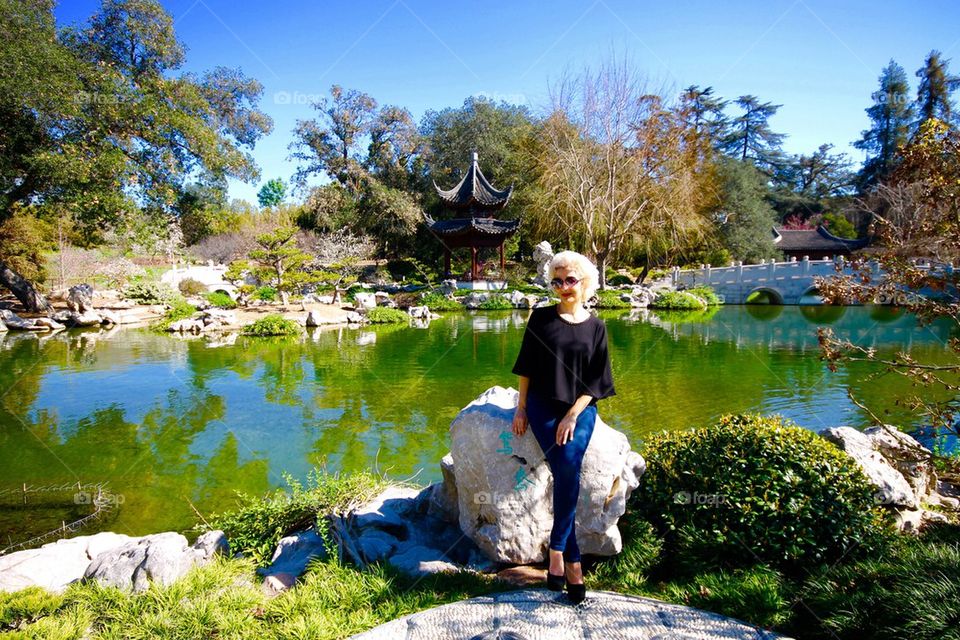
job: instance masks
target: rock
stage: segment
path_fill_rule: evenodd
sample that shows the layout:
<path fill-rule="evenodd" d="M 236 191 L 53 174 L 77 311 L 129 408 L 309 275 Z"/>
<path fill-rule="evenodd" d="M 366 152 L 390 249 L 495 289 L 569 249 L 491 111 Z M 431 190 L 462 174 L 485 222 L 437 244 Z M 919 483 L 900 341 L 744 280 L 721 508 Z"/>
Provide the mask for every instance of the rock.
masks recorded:
<path fill-rule="evenodd" d="M 6 332 L 9 330 L 8 329 L 5 322 L 4 322 L 2 318 L 0 318 L 0 333 Z"/>
<path fill-rule="evenodd" d="M 90 564 L 84 573 L 84 579 L 98 581 L 101 585 L 140 592 L 148 588 L 150 581 L 156 581 L 163 585 L 168 585 L 179 579 L 195 566 L 207 564 L 216 553 L 226 549 L 225 539 L 219 530 L 202 535 L 193 546 L 188 546 L 186 538 L 177 532 L 165 532 L 134 539 L 120 546 L 99 554 Z"/>
<path fill-rule="evenodd" d="M 270 598 L 290 589 L 294 586 L 297 578 L 294 575 L 280 572 L 266 576 L 262 584 L 262 592 Z"/>
<path fill-rule="evenodd" d="M 925 509 L 902 509 L 895 512 L 896 525 L 900 531 L 907 533 L 918 533 L 932 524 L 937 523 L 946 523 L 950 521 L 945 515 Z"/>
<path fill-rule="evenodd" d="M 916 509 L 919 505 L 919 500 L 913 489 L 901 473 L 878 451 L 874 447 L 874 441 L 867 435 L 850 427 L 843 426 L 819 431 L 820 435 L 836 445 L 854 459 L 877 490 L 876 501 L 879 504 Z"/>
<path fill-rule="evenodd" d="M 387 531 L 404 529 L 415 499 L 420 495 L 421 489 L 391 485 L 370 501 L 350 512 L 350 525 L 362 528 L 374 526 Z"/>
<path fill-rule="evenodd" d="M 398 553 L 390 557 L 389 561 L 391 565 L 408 574 L 415 576 L 446 572 L 460 572 L 460 567 L 448 561 L 442 553 L 433 548 L 414 544 L 410 544 L 401 549 Z"/>
<path fill-rule="evenodd" d="M 522 303 L 526 301 L 527 297 L 524 293 L 518 290 L 514 290 L 509 297 L 510 302 L 516 307 L 520 307 Z"/>
<path fill-rule="evenodd" d="M 334 295 L 324 295 L 318 297 L 318 303 L 329 305 L 334 304 Z"/>
<path fill-rule="evenodd" d="M 312 310 L 308 312 L 304 322 L 305 326 L 310 327 L 316 327 L 322 325 L 320 314 Z"/>
<path fill-rule="evenodd" d="M 871 439 L 873 448 L 883 455 L 886 460 L 899 471 L 910 485 L 919 502 L 937 487 L 937 474 L 930 461 L 930 452 L 915 439 L 891 425 L 868 427 L 863 431 L 864 435 Z"/>
<path fill-rule="evenodd" d="M 346 321 L 351 324 L 364 324 L 365 320 L 364 316 L 354 311 L 352 311 L 347 313 L 346 317 Z"/>
<path fill-rule="evenodd" d="M 75 312 L 71 314 L 71 319 L 73 326 L 84 327 L 102 325 L 102 318 L 100 314 L 92 310 L 87 310 L 87 311 L 80 313 Z"/>
<path fill-rule="evenodd" d="M 442 482 L 432 484 L 429 488 L 427 510 L 429 514 L 451 523 L 459 523 L 459 511 L 458 496 L 452 455 L 446 454 L 441 461 Z"/>
<path fill-rule="evenodd" d="M 356 546 L 358 551 L 362 554 L 364 561 L 369 563 L 376 562 L 390 555 L 400 544 L 399 540 L 394 536 L 384 531 L 374 529 L 370 529 L 362 533 L 356 540 Z"/>
<path fill-rule="evenodd" d="M 360 292 L 355 295 L 355 304 L 358 309 L 374 309 L 377 305 L 377 301 L 374 293 Z"/>
<path fill-rule="evenodd" d="M 457 283 L 455 279 L 448 279 L 442 281 L 439 289 L 443 296 L 450 296 L 458 291 Z"/>
<path fill-rule="evenodd" d="M 516 390 L 496 386 L 487 390 L 460 412 L 451 424 L 451 452 L 458 503 L 460 527 L 492 560 L 518 564 L 538 562 L 546 558 L 552 519 L 552 476 L 542 451 L 530 429 L 521 437 L 513 436 L 511 426 L 518 395 Z M 598 415 L 594 432 L 583 461 L 580 500 L 577 507 L 577 541 L 583 553 L 609 556 L 620 552 L 622 543 L 617 524 L 631 492 L 638 486 L 646 465 L 641 456 L 631 450 L 625 435 L 608 427 Z"/>
<path fill-rule="evenodd" d="M 267 576 L 281 574 L 288 574 L 298 578 L 304 571 L 312 558 L 326 558 L 326 550 L 322 539 L 314 529 L 310 529 L 282 538 L 279 542 L 271 559 L 271 563 L 267 568 L 258 569 L 258 573 Z"/>
<path fill-rule="evenodd" d="M 47 317 L 39 317 L 34 320 L 35 325 L 47 329 L 57 331 L 65 329 L 64 325 L 51 318 Z"/>
<path fill-rule="evenodd" d="M 83 314 L 93 310 L 93 287 L 89 284 L 85 283 L 71 287 L 68 292 L 66 298 L 66 302 L 69 309 L 74 313 Z"/>
<path fill-rule="evenodd" d="M 548 241 L 542 241 L 534 248 L 533 255 L 533 260 L 536 266 L 536 275 L 534 283 L 544 287 L 548 286 L 550 277 L 549 269 L 549 265 L 554 255 L 551 245 Z"/>
<path fill-rule="evenodd" d="M 236 312 L 231 310 L 215 308 L 210 308 L 202 313 L 201 318 L 206 326 L 212 324 L 219 325 L 234 326 L 238 324 Z"/>
<path fill-rule="evenodd" d="M 374 294 L 376 302 L 378 306 L 384 306 L 394 308 L 396 307 L 396 303 L 391 299 L 390 294 L 384 291 L 376 291 Z"/>
<path fill-rule="evenodd" d="M 0 557 L 0 591 L 15 591 L 32 586 L 38 586 L 56 592 L 61 592 L 70 584 L 81 579 L 92 560 L 100 555 L 120 546 L 131 540 L 130 536 L 109 532 L 104 532 L 89 536 L 81 536 L 49 543 L 39 548 L 11 553 Z"/>
<path fill-rule="evenodd" d="M 479 309 L 480 304 L 488 300 L 490 296 L 486 293 L 474 291 L 464 297 L 463 302 L 465 309 Z"/>
<path fill-rule="evenodd" d="M 8 329 L 15 330 L 42 331 L 46 330 L 46 327 L 36 325 L 34 319 L 25 319 L 6 309 L 0 309 L 0 319 Z"/>
<path fill-rule="evenodd" d="M 103 325 L 117 325 L 121 324 L 120 316 L 112 311 L 103 309 L 100 310 L 101 321 Z"/>
<path fill-rule="evenodd" d="M 208 561 L 216 555 L 229 556 L 229 543 L 223 531 L 219 530 L 214 530 L 203 533 L 199 536 L 191 547 L 199 553 L 198 557 L 204 561 Z"/>
<path fill-rule="evenodd" d="M 412 318 L 417 319 L 429 319 L 431 315 L 429 308 L 425 305 L 423 306 L 412 306 L 408 308 L 408 313 Z"/>

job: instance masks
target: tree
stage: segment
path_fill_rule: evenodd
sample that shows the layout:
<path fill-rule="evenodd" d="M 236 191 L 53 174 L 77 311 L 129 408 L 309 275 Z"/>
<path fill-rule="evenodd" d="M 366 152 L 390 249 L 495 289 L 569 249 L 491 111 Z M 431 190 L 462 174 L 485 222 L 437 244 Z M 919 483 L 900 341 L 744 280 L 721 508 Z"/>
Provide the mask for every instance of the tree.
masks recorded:
<path fill-rule="evenodd" d="M 945 266 L 946 262 L 960 260 L 960 132 L 934 117 L 923 123 L 914 139 L 902 149 L 897 167 L 886 183 L 879 185 L 865 205 L 871 207 L 874 218 L 876 253 L 871 256 L 879 262 L 881 277 L 877 278 L 869 263 L 861 259 L 854 259 L 852 274 L 817 279 L 817 288 L 828 301 L 850 299 L 867 304 L 881 298 L 898 300 L 916 316 L 921 327 L 938 319 L 960 329 L 960 273 Z M 903 351 L 885 360 L 874 351 L 839 338 L 826 327 L 818 331 L 822 355 L 832 372 L 853 362 L 864 363 L 871 369 L 871 378 L 890 373 L 908 378 L 918 390 L 916 394 L 897 399 L 897 403 L 914 411 L 919 421 L 941 436 L 960 434 L 960 339 L 955 337 L 947 341 L 945 355 L 934 362 L 922 362 Z M 937 464 L 951 466 L 954 473 L 960 472 L 960 461 L 943 457 L 935 453 L 932 457 Z M 885 421 L 848 391 L 850 396 L 876 424 L 883 425 Z M 932 268 L 923 268 L 912 259 L 919 256 L 933 260 Z M 930 457 L 926 452 L 915 452 Z"/>
<path fill-rule="evenodd" d="M 941 53 L 934 49 L 928 55 L 923 66 L 915 74 L 920 79 L 916 103 L 916 113 L 919 118 L 918 126 L 931 119 L 935 118 L 952 125 L 955 117 L 951 94 L 960 84 L 960 77 L 951 75 L 948 70 L 948 60 L 944 60 Z"/>
<path fill-rule="evenodd" d="M 773 179 L 776 186 L 771 196 L 773 205 L 782 220 L 795 216 L 806 218 L 823 213 L 828 207 L 829 200 L 848 196 L 855 182 L 855 175 L 851 170 L 851 162 L 845 153 L 832 154 L 833 144 L 823 144 L 813 153 L 809 155 L 802 154 L 786 158 L 774 174 Z"/>
<path fill-rule="evenodd" d="M 872 124 L 870 128 L 863 131 L 861 139 L 853 143 L 854 147 L 865 151 L 870 154 L 864 163 L 858 178 L 861 190 L 865 191 L 886 178 L 895 167 L 896 151 L 908 141 L 913 115 L 913 109 L 909 99 L 909 87 L 906 74 L 902 67 L 891 59 L 879 77 L 880 88 L 871 95 L 874 104 L 866 110 Z"/>
<path fill-rule="evenodd" d="M 155 0 L 106 0 L 87 24 L 57 31 L 50 2 L 2 0 L 3 66 L 0 76 L 0 108 L 5 124 L 0 142 L 4 152 L 0 161 L 0 220 L 10 217 L 16 208 L 35 203 L 42 210 L 62 212 L 93 233 L 135 211 L 160 217 L 172 214 L 189 177 L 201 174 L 213 183 L 231 177 L 242 180 L 255 180 L 257 169 L 248 151 L 271 126 L 270 119 L 256 108 L 263 87 L 230 69 L 218 68 L 199 76 L 189 73 L 174 75 L 185 59 L 183 47 L 176 39 L 171 18 Z M 26 279 L 11 280 L 2 269 L 0 279 L 31 311 L 50 308 Z"/>
<path fill-rule="evenodd" d="M 726 158 L 721 163 L 720 173 L 722 181 L 721 194 L 722 207 L 718 216 L 720 232 L 728 249 L 735 258 L 748 263 L 755 263 L 762 259 L 778 257 L 779 253 L 773 241 L 772 231 L 776 223 L 776 214 L 766 200 L 767 189 L 765 176 L 752 163 Z"/>
<path fill-rule="evenodd" d="M 248 256 L 258 264 L 252 270 L 255 277 L 262 282 L 268 282 L 281 294 L 282 304 L 288 304 L 290 292 L 298 292 L 306 285 L 316 281 L 316 277 L 304 268 L 314 257 L 298 248 L 296 242 L 297 228 L 292 226 L 281 226 L 268 233 L 258 236 L 256 240 L 258 248 L 251 251 Z"/>
<path fill-rule="evenodd" d="M 608 262 L 629 246 L 643 246 L 648 266 L 660 257 L 667 246 L 692 234 L 699 234 L 708 224 L 694 198 L 676 196 L 694 194 L 699 165 L 698 153 L 687 153 L 687 132 L 682 118 L 664 106 L 661 98 L 648 92 L 644 80 L 625 61 L 609 60 L 596 70 L 586 69 L 576 76 L 566 76 L 553 90 L 553 112 L 542 129 L 544 152 L 540 159 L 541 181 L 548 213 L 557 234 L 564 233 L 572 242 L 586 247 L 586 252 L 594 258 L 600 273 L 600 286 L 605 288 L 605 272 Z"/>
<path fill-rule="evenodd" d="M 276 206 L 282 203 L 285 197 L 286 191 L 286 186 L 282 179 L 276 178 L 266 182 L 261 188 L 258 193 L 258 201 L 261 207 L 267 208 Z"/>
<path fill-rule="evenodd" d="M 696 85 L 691 85 L 685 89 L 681 95 L 681 110 L 685 115 L 685 120 L 687 127 L 699 135 L 705 135 L 710 141 L 713 148 L 719 148 L 728 133 L 730 122 L 724 111 L 729 102 L 713 95 L 713 87 L 707 87 L 703 89 Z"/>
<path fill-rule="evenodd" d="M 744 112 L 731 120 L 726 137 L 721 142 L 721 149 L 727 154 L 742 161 L 752 160 L 756 166 L 770 174 L 778 165 L 780 158 L 780 148 L 785 134 L 773 133 L 768 122 L 782 105 L 774 105 L 770 103 L 761 103 L 756 96 L 745 95 L 739 97 L 735 102 Z"/>
<path fill-rule="evenodd" d="M 312 106 L 321 116 L 319 120 L 298 120 L 294 130 L 295 140 L 290 146 L 292 152 L 291 157 L 301 162 L 295 175 L 295 181 L 300 187 L 304 187 L 308 178 L 321 173 L 342 184 L 353 195 L 359 194 L 365 171 L 366 158 L 362 155 L 363 141 L 370 132 L 370 128 L 376 117 L 377 102 L 370 95 L 354 90 L 346 90 L 338 85 L 332 85 L 329 97 L 316 102 Z"/>

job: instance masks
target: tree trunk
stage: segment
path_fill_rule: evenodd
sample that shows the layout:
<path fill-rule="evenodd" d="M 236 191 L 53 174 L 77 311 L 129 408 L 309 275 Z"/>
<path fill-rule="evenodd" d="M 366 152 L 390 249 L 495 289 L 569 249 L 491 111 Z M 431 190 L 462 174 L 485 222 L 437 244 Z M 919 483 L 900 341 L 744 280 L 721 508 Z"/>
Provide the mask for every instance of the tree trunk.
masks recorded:
<path fill-rule="evenodd" d="M 29 312 L 48 313 L 53 312 L 53 307 L 41 293 L 36 290 L 32 283 L 25 279 L 4 263 L 0 261 L 0 283 L 11 291 Z"/>

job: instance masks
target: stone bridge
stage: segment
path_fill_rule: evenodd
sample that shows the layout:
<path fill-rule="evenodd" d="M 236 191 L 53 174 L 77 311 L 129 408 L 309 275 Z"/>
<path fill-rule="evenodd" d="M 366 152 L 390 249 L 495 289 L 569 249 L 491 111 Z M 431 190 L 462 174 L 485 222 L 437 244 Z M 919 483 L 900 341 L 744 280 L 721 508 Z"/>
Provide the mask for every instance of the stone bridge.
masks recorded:
<path fill-rule="evenodd" d="M 674 288 L 688 288 L 704 285 L 710 286 L 726 304 L 744 304 L 751 295 L 758 292 L 765 293 L 771 304 L 789 305 L 822 303 L 814 283 L 814 277 L 836 275 L 838 266 L 846 274 L 852 274 L 849 262 L 840 256 L 835 259 L 811 260 L 805 256 L 801 261 L 794 258 L 787 262 L 777 262 L 773 259 L 756 264 L 745 265 L 742 261 L 734 263 L 727 267 L 715 267 L 703 264 L 700 269 L 682 270 L 676 266 L 670 275 Z M 870 261 L 871 276 L 878 278 L 882 275 L 877 261 Z"/>

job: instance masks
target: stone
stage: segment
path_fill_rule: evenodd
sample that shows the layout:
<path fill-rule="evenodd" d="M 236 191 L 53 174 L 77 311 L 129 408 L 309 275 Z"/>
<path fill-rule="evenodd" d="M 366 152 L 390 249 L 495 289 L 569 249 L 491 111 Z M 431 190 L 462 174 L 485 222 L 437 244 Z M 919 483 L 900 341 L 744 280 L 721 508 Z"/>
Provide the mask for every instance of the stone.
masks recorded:
<path fill-rule="evenodd" d="M 491 560 L 517 564 L 540 562 L 546 559 L 552 520 L 552 474 L 537 441 L 530 429 L 521 437 L 513 436 L 511 426 L 518 396 L 517 390 L 493 386 L 459 412 L 451 425 L 451 452 L 458 502 L 458 519 L 461 530 L 478 545 Z M 598 416 L 594 431 L 583 461 L 580 498 L 577 508 L 577 539 L 582 553 L 609 556 L 620 552 L 623 544 L 616 523 L 624 512 L 630 494 L 637 486 L 646 466 L 641 456 L 632 451 L 625 435 L 611 428 Z"/>
<path fill-rule="evenodd" d="M 322 325 L 322 319 L 319 313 L 312 310 L 307 313 L 304 323 L 306 327 L 316 327 Z"/>
<path fill-rule="evenodd" d="M 899 471 L 910 485 L 917 499 L 921 500 L 937 487 L 937 474 L 930 461 L 931 452 L 911 436 L 890 425 L 868 427 L 863 432 L 872 442 L 873 447 L 895 468 Z"/>
<path fill-rule="evenodd" d="M 387 557 L 399 546 L 400 542 L 396 537 L 384 531 L 374 529 L 370 529 L 363 532 L 356 540 L 356 547 L 362 556 L 364 561 L 368 563 L 376 562 Z"/>
<path fill-rule="evenodd" d="M 895 512 L 895 523 L 899 530 L 905 533 L 918 533 L 932 524 L 937 523 L 946 523 L 950 520 L 943 514 L 925 509 L 903 509 Z"/>
<path fill-rule="evenodd" d="M 8 329 L 5 322 L 4 322 L 2 318 L 0 318 L 0 333 L 6 332 L 9 330 Z"/>
<path fill-rule="evenodd" d="M 45 327 L 36 325 L 34 319 L 25 319 L 6 309 L 0 309 L 0 318 L 8 329 L 15 330 L 42 331 L 47 330 Z"/>
<path fill-rule="evenodd" d="M 65 329 L 65 325 L 60 323 L 53 319 L 48 317 L 39 317 L 34 320 L 35 325 L 46 329 L 51 330 L 57 331 Z"/>
<path fill-rule="evenodd" d="M 377 301 L 374 293 L 364 292 L 355 293 L 355 306 L 359 309 L 374 309 L 377 305 Z"/>
<path fill-rule="evenodd" d="M 360 314 L 354 311 L 352 311 L 347 313 L 346 317 L 346 321 L 351 324 L 361 324 L 365 322 L 365 318 Z"/>
<path fill-rule="evenodd" d="M 536 275 L 534 283 L 544 287 L 548 286 L 550 278 L 549 265 L 553 258 L 554 252 L 548 241 L 542 241 L 534 248 L 533 255 L 533 260 L 535 265 Z"/>
<path fill-rule="evenodd" d="M 461 568 L 446 559 L 445 555 L 434 548 L 415 544 L 408 544 L 389 559 L 389 563 L 401 571 L 414 576 L 427 575 L 444 572 L 459 572 Z"/>
<path fill-rule="evenodd" d="M 438 518 L 454 524 L 459 523 L 459 507 L 453 457 L 449 453 L 441 459 L 442 481 L 431 485 L 427 490 L 427 513 Z"/>
<path fill-rule="evenodd" d="M 134 539 L 120 546 L 99 554 L 89 565 L 84 573 L 84 579 L 97 581 L 102 585 L 140 592 L 147 589 L 152 580 L 164 585 L 171 584 L 185 575 L 192 567 L 208 563 L 214 554 L 226 550 L 226 544 L 223 532 L 213 531 L 201 536 L 193 546 L 189 546 L 185 537 L 177 532 L 165 532 Z"/>
<path fill-rule="evenodd" d="M 429 319 L 432 315 L 429 309 L 426 305 L 421 306 L 412 306 L 408 308 L 408 313 L 412 318 L 417 319 Z"/>
<path fill-rule="evenodd" d="M 265 568 L 258 569 L 258 573 L 265 576 L 280 574 L 290 574 L 296 578 L 302 575 L 310 561 L 315 558 L 326 558 L 326 550 L 322 538 L 313 528 L 282 538 L 279 542 L 271 559 L 271 564 Z"/>
<path fill-rule="evenodd" d="M 88 310 L 80 313 L 75 312 L 71 314 L 71 319 L 73 326 L 84 327 L 102 325 L 102 318 L 100 314 L 92 310 Z"/>
<path fill-rule="evenodd" d="M 231 310 L 215 308 L 210 308 L 203 312 L 201 316 L 205 325 L 213 324 L 230 326 L 234 326 L 238 324 L 236 312 Z"/>
<path fill-rule="evenodd" d="M 352 526 L 362 528 L 374 526 L 384 530 L 402 530 L 405 526 L 415 499 L 420 495 L 422 489 L 391 485 L 371 500 L 350 512 L 350 522 Z"/>
<path fill-rule="evenodd" d="M 510 302 L 516 307 L 520 307 L 522 303 L 526 301 L 527 296 L 522 292 L 518 290 L 514 290 L 509 297 Z"/>
<path fill-rule="evenodd" d="M 0 591 L 15 591 L 33 586 L 38 586 L 54 592 L 62 592 L 70 584 L 83 578 L 85 571 L 94 558 L 126 543 L 132 539 L 127 535 L 110 532 L 104 532 L 89 536 L 80 536 L 49 543 L 38 548 L 15 552 L 0 557 Z"/>
<path fill-rule="evenodd" d="M 297 577 L 291 574 L 279 572 L 281 573 L 272 574 L 265 577 L 261 589 L 265 596 L 272 597 L 290 589 L 295 585 Z"/>
<path fill-rule="evenodd" d="M 334 295 L 323 295 L 318 297 L 318 302 L 322 304 L 330 305 L 334 304 Z"/>
<path fill-rule="evenodd" d="M 818 434 L 836 445 L 854 459 L 877 490 L 876 501 L 879 504 L 916 509 L 919 505 L 919 500 L 913 489 L 901 473 L 875 448 L 873 438 L 851 427 L 842 426 L 822 430 Z"/>
<path fill-rule="evenodd" d="M 443 296 L 450 296 L 458 291 L 457 282 L 455 279 L 447 279 L 442 281 L 439 289 Z"/>
<path fill-rule="evenodd" d="M 121 324 L 120 316 L 112 311 L 104 309 L 100 309 L 99 313 L 101 317 L 101 323 L 104 325 L 117 325 Z"/>
<path fill-rule="evenodd" d="M 83 314 L 93 310 L 93 287 L 89 284 L 83 283 L 69 288 L 66 298 L 66 302 L 68 307 L 71 311 L 79 314 Z"/>

